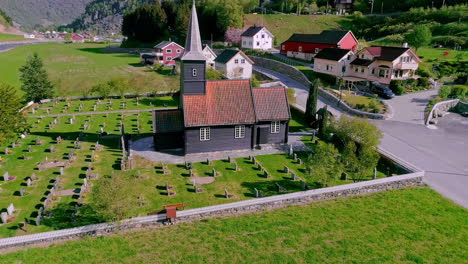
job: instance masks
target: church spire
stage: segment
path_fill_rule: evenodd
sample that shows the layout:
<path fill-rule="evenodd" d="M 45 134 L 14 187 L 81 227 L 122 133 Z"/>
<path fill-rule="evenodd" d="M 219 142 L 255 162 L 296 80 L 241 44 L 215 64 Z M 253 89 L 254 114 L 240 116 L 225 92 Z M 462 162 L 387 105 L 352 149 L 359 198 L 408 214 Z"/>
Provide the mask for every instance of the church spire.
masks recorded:
<path fill-rule="evenodd" d="M 205 61 L 206 59 L 202 52 L 202 48 L 201 39 L 198 20 L 197 12 L 196 11 L 195 0 L 193 0 L 193 4 L 191 14 L 187 35 L 185 47 L 185 50 L 181 57 L 181 60 L 201 60 Z"/>

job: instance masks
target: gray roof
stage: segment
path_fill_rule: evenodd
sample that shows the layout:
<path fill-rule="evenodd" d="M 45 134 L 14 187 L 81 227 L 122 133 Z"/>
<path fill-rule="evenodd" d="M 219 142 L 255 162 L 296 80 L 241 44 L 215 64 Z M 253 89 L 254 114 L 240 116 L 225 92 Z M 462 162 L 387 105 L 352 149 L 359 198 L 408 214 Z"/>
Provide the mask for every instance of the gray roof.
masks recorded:
<path fill-rule="evenodd" d="M 241 34 L 241 36 L 252 37 L 254 36 L 264 28 L 262 27 L 252 26 L 250 27 L 249 27 L 246 31 Z"/>
<path fill-rule="evenodd" d="M 156 49 L 161 49 L 172 43 L 172 41 L 162 41 L 162 42 L 158 44 L 155 46 L 153 47 Z"/>
<path fill-rule="evenodd" d="M 206 61 L 206 57 L 203 55 L 202 48 L 201 39 L 198 21 L 198 18 L 196 10 L 195 2 L 193 2 L 192 10 L 189 25 L 185 47 L 185 50 L 181 57 L 181 61 L 187 60 Z"/>
<path fill-rule="evenodd" d="M 338 61 L 340 60 L 350 52 L 351 51 L 346 49 L 330 48 L 326 48 L 322 50 L 315 56 L 315 59 L 322 59 L 334 61 Z"/>

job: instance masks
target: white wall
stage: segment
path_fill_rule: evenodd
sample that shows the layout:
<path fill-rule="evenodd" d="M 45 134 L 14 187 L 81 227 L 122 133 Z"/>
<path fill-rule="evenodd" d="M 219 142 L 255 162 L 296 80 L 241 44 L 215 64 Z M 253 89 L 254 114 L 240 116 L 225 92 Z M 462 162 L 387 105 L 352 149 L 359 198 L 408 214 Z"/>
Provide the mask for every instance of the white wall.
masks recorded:
<path fill-rule="evenodd" d="M 267 50 L 272 49 L 273 45 L 273 38 L 269 35 L 265 29 L 260 30 L 255 36 L 251 37 L 242 37 L 241 43 L 241 47 L 246 49 L 250 49 Z"/>
<path fill-rule="evenodd" d="M 219 63 L 216 63 L 216 69 L 224 70 L 228 79 L 250 79 L 252 75 L 252 64 L 244 57 L 240 54 L 238 54 L 232 58 L 226 65 L 219 65 Z M 241 60 L 245 60 L 244 64 Z M 240 75 L 239 72 L 243 72 Z M 237 64 L 236 62 L 237 59 Z"/>

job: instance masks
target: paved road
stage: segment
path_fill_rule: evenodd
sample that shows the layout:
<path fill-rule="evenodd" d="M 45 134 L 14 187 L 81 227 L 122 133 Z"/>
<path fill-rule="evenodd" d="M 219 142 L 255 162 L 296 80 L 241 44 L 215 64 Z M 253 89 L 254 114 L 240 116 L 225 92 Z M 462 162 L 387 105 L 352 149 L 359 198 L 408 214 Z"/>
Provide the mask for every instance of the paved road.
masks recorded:
<path fill-rule="evenodd" d="M 401 96 L 388 101 L 395 113 L 391 120 L 372 120 L 381 130 L 384 135 L 379 147 L 397 157 L 427 172 L 426 173 L 425 182 L 438 192 L 462 206 L 468 209 L 468 119 L 455 114 L 450 114 L 442 119 L 438 125 L 438 129 L 429 129 L 423 125 L 424 109 L 429 99 L 437 94 L 437 89 Z M 308 88 L 286 76 L 279 73 L 254 66 L 254 69 L 275 77 L 289 87 L 296 89 L 297 104 L 305 108 L 308 92 Z M 319 100 L 319 107 L 327 104 L 334 115 L 339 115 L 343 113 L 321 97 Z"/>
<path fill-rule="evenodd" d="M 40 41 L 34 40 L 36 41 L 28 41 L 10 42 L 0 42 L 0 53 L 3 52 L 5 52 L 19 46 L 32 45 L 47 43 L 52 42 L 50 41 Z"/>

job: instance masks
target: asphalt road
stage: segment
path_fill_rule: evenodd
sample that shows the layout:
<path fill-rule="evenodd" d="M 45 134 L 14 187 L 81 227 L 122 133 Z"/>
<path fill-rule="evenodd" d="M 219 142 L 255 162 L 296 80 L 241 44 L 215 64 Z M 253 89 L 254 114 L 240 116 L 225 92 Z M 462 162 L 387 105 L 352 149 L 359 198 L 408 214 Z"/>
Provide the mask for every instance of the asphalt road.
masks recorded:
<path fill-rule="evenodd" d="M 379 146 L 380 148 L 426 172 L 425 182 L 432 188 L 461 206 L 468 208 L 468 119 L 456 114 L 450 114 L 442 118 L 439 122 L 436 129 L 430 129 L 424 126 L 424 110 L 428 101 L 437 94 L 437 89 L 407 95 L 399 96 L 387 101 L 392 107 L 395 115 L 389 120 L 371 120 L 377 125 L 384 135 Z M 289 87 L 296 89 L 297 104 L 305 108 L 308 92 L 308 88 L 301 84 L 282 74 L 255 66 L 254 69 L 274 77 Z M 319 108 L 326 104 L 335 116 L 343 113 L 324 99 L 319 97 Z"/>

